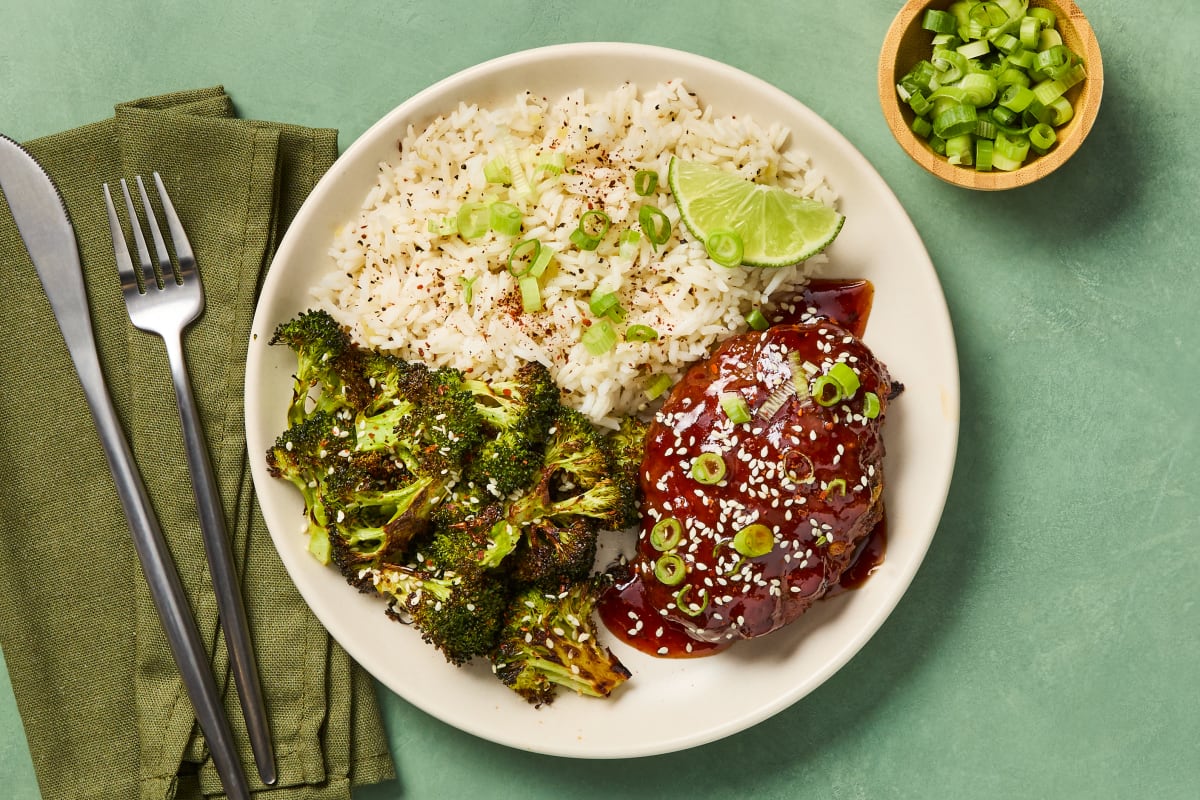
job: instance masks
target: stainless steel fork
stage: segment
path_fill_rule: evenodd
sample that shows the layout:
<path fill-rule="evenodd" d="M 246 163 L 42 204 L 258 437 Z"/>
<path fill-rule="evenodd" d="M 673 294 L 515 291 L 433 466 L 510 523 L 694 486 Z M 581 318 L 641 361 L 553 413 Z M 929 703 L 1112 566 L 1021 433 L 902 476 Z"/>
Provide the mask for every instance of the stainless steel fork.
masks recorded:
<path fill-rule="evenodd" d="M 171 257 L 140 175 L 136 183 L 157 259 L 151 258 L 126 181 L 119 181 L 141 269 L 135 270 L 108 183 L 103 188 L 121 286 L 131 321 L 136 327 L 159 335 L 165 342 L 204 545 L 243 715 L 260 777 L 268 786 L 277 780 L 274 755 L 255 657 L 220 500 L 199 415 L 192 390 L 182 346 L 182 333 L 204 309 L 204 292 L 192 248 L 159 173 L 152 173 L 179 267 L 173 269 Z M 241 771 L 219 697 L 193 700 L 199 719 L 220 772 L 224 760 L 226 772 Z M 188 685 L 189 692 L 213 689 Z"/>

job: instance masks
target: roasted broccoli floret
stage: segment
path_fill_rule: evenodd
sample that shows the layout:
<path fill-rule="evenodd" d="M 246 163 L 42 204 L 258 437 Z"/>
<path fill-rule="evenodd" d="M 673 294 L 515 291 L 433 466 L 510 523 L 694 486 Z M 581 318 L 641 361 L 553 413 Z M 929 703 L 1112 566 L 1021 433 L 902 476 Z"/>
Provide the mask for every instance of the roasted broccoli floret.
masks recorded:
<path fill-rule="evenodd" d="M 450 663 L 462 664 L 474 657 L 488 654 L 495 645 L 508 601 L 507 583 L 501 577 L 470 569 L 462 571 L 441 567 L 433 558 L 417 563 L 373 569 L 364 578 L 389 600 L 389 612 L 394 618 L 414 624 L 426 641 L 438 647 Z"/>
<path fill-rule="evenodd" d="M 270 343 L 287 345 L 297 356 L 297 370 L 294 375 L 293 397 L 288 410 L 288 425 L 295 425 L 315 410 L 334 412 L 362 401 L 364 391 L 358 361 L 361 351 L 354 345 L 346 331 L 326 311 L 308 310 L 276 327 Z M 313 387 L 321 387 L 317 398 L 309 398 Z"/>
<path fill-rule="evenodd" d="M 483 488 L 494 497 L 503 498 L 532 483 L 543 462 L 542 446 L 559 405 L 560 393 L 548 370 L 538 362 L 528 362 L 519 369 L 513 378 L 489 383 L 479 380 L 466 380 L 463 385 L 472 393 L 479 414 L 488 433 L 482 445 L 469 461 L 463 477 Z"/>
<path fill-rule="evenodd" d="M 430 516 L 439 499 L 443 488 L 434 479 L 426 477 L 413 479 L 389 489 L 365 488 L 358 482 L 353 469 L 349 468 L 330 476 L 325 497 L 327 528 L 332 560 L 350 580 L 355 581 L 364 569 L 403 562 L 411 543 L 430 529 Z"/>
<path fill-rule="evenodd" d="M 370 365 L 368 383 L 376 392 L 367 405 L 359 410 L 354 422 L 356 440 L 355 449 L 361 451 L 377 450 L 392 451 L 416 474 L 448 474 L 452 471 L 457 473 L 466 455 L 477 450 L 483 439 L 481 420 L 471 395 L 463 386 L 461 373 L 451 369 L 430 370 L 426 366 L 376 354 L 363 360 Z"/>
<path fill-rule="evenodd" d="M 581 413 L 563 406 L 558 411 L 548 437 L 542 470 L 537 481 L 530 490 L 514 500 L 507 515 L 510 522 L 521 525 L 547 517 L 562 525 L 568 525 L 577 517 L 593 518 L 606 530 L 620 529 L 630 513 L 630 508 L 636 505 L 635 489 L 620 474 L 609 443 Z"/>
<path fill-rule="evenodd" d="M 536 524 L 548 524 L 550 528 L 569 529 L 578 519 L 586 519 L 593 536 L 598 529 L 619 529 L 635 510 L 637 501 L 635 487 L 622 477 L 616 467 L 609 443 L 580 412 L 560 405 L 549 429 L 544 452 L 544 462 L 529 488 L 516 495 L 506 504 L 504 517 L 492 525 L 489 535 L 492 543 L 484 562 L 485 566 L 495 568 L 518 547 L 527 528 Z"/>
<path fill-rule="evenodd" d="M 637 524 L 640 518 L 639 512 L 640 496 L 640 474 L 645 452 L 646 437 L 649 429 L 649 423 L 632 416 L 623 419 L 618 430 L 607 435 L 610 450 L 612 454 L 616 477 L 623 481 L 632 500 L 624 506 L 624 517 L 616 519 L 614 526 L 620 530 Z"/>
<path fill-rule="evenodd" d="M 282 432 L 266 454 L 268 473 L 274 477 L 287 479 L 299 490 L 304 502 L 304 512 L 308 521 L 309 551 L 321 562 L 327 564 L 330 559 L 329 537 L 326 531 L 327 519 L 323 495 L 324 481 L 330 470 L 339 467 L 335 454 L 341 446 L 341 429 L 335 415 L 319 410 Z"/>
<path fill-rule="evenodd" d="M 480 414 L 491 429 L 496 431 L 523 430 L 535 438 L 543 436 L 559 403 L 560 392 L 547 368 L 542 363 L 530 361 L 519 368 L 513 378 L 488 382 L 470 379 L 464 381 L 464 385 L 473 395 Z"/>
<path fill-rule="evenodd" d="M 490 656 L 496 675 L 507 685 L 531 703 L 540 705 L 552 702 L 558 685 L 582 694 L 597 697 L 607 697 L 617 687 L 630 677 L 630 672 L 598 638 L 598 627 L 593 618 L 594 605 L 603 587 L 598 577 L 554 591 L 533 587 L 517 594 L 511 602 L 499 643 Z"/>
<path fill-rule="evenodd" d="M 514 581 L 521 586 L 556 586 L 564 582 L 574 582 L 586 579 L 594 570 L 597 548 L 597 526 L 593 520 L 578 518 L 566 527 L 560 527 L 548 520 L 533 523 L 525 529 L 525 534 L 513 555 L 511 570 Z"/>

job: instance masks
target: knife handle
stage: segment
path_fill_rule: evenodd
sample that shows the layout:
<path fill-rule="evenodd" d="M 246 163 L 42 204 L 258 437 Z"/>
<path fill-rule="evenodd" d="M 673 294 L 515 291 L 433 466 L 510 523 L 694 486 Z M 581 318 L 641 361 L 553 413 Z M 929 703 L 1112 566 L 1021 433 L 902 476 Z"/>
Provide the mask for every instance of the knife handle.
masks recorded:
<path fill-rule="evenodd" d="M 191 610 L 190 604 L 110 398 L 94 348 L 78 347 L 71 341 L 71 354 L 115 481 L 118 494 L 130 527 L 136 552 L 171 649 L 226 793 L 231 800 L 250 800 L 249 787 L 211 667 L 209 656 Z"/>

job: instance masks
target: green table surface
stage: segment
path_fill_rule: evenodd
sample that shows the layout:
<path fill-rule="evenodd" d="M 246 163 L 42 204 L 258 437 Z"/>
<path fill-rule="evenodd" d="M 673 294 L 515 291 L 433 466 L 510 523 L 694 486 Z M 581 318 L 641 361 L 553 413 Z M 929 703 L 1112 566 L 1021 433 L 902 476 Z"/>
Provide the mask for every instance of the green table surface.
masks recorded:
<path fill-rule="evenodd" d="M 7 2 L 0 20 L 0 131 L 22 140 L 108 116 L 117 100 L 223 83 L 245 116 L 340 128 L 343 149 L 379 117 L 428 84 L 490 57 L 545 44 L 586 40 L 636 41 L 680 48 L 720 60 L 770 81 L 808 105 L 845 134 L 889 183 L 913 219 L 938 269 L 955 327 L 962 381 L 962 422 L 956 470 L 942 522 L 924 564 L 891 618 L 845 669 L 791 708 L 739 735 L 683 753 L 624 761 L 575 761 L 518 752 L 454 730 L 381 689 L 399 780 L 360 792 L 358 798 L 513 798 L 663 796 L 786 798 L 1167 798 L 1200 796 L 1200 507 L 1195 486 L 1200 470 L 1200 327 L 1197 277 L 1200 101 L 1194 55 L 1200 12 L 1191 0 L 1166 0 L 1134 7 L 1116 0 L 1079 0 L 1102 44 L 1107 83 L 1100 118 L 1080 152 L 1063 168 L 1033 187 L 993 195 L 955 189 L 922 172 L 894 143 L 879 109 L 875 73 L 879 47 L 900 1 L 611 2 L 427 0 L 291 3 L 280 0 Z M 19 800 L 39 796 L 7 672 L 0 669 L 0 794 Z"/>

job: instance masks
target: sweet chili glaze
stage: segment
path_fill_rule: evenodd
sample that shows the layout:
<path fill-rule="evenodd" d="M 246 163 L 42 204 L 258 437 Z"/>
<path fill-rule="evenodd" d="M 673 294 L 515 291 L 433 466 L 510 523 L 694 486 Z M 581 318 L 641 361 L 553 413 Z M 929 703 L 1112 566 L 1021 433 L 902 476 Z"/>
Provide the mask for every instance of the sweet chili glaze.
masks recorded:
<path fill-rule="evenodd" d="M 869 282 L 814 282 L 774 310 L 771 330 L 733 337 L 704 362 L 692 368 L 667 399 L 650 430 L 642 475 L 643 525 L 636 557 L 617 574 L 617 584 L 600 601 L 600 615 L 612 632 L 636 648 L 659 656 L 684 657 L 715 653 L 739 639 L 762 635 L 785 625 L 840 585 L 862 582 L 882 557 L 883 531 L 871 535 L 883 515 L 879 500 L 883 446 L 878 434 L 891 387 L 890 378 L 858 338 L 868 316 L 873 292 Z M 850 400 L 825 409 L 809 398 L 789 397 L 769 419 L 756 413 L 777 388 L 791 384 L 794 365 L 806 363 L 824 373 L 836 361 L 848 362 L 858 374 L 861 386 Z M 767 525 L 773 538 L 769 552 L 748 557 L 737 552 L 734 541 L 737 532 L 751 525 Z M 698 482 L 691 469 L 699 452 L 720 452 L 725 465 L 725 478 L 713 486 Z M 718 397 L 733 391 L 744 396 L 754 420 L 735 426 L 720 407 Z M 652 542 L 651 530 L 664 519 L 679 522 L 680 539 L 669 548 Z M 872 392 L 880 399 L 880 416 L 869 420 L 862 415 L 865 393 Z M 669 585 L 655 575 L 655 565 L 665 556 L 684 568 L 667 574 Z M 836 326 L 829 318 L 848 319 L 849 327 Z"/>

